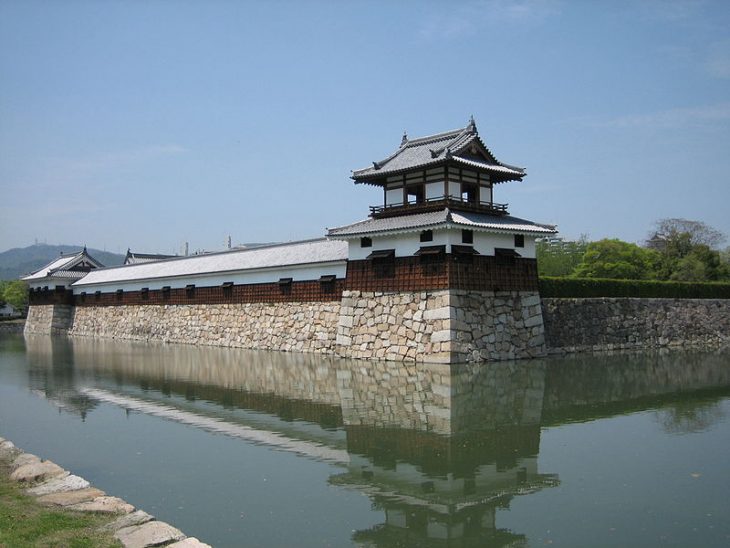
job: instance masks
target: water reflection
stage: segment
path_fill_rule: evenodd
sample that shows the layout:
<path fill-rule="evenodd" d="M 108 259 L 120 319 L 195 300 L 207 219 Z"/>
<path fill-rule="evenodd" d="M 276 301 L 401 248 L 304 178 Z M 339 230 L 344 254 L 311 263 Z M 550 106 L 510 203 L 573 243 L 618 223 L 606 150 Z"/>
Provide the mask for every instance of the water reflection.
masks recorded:
<path fill-rule="evenodd" d="M 730 394 L 730 374 L 726 354 L 658 353 L 636 356 L 574 357 L 568 359 L 490 364 L 431 365 L 349 361 L 304 355 L 69 338 L 26 337 L 30 385 L 64 411 L 87 417 L 101 401 L 256 443 L 337 464 L 338 472 L 331 475 L 329 484 L 365 493 L 384 515 L 382 524 L 353 532 L 354 543 L 372 546 L 501 546 L 519 544 L 527 540 L 518 532 L 498 527 L 497 514 L 516 497 L 559 486 L 557 475 L 539 470 L 540 428 L 651 409 L 667 432 L 681 433 L 707 429 L 724 417 L 716 401 Z"/>

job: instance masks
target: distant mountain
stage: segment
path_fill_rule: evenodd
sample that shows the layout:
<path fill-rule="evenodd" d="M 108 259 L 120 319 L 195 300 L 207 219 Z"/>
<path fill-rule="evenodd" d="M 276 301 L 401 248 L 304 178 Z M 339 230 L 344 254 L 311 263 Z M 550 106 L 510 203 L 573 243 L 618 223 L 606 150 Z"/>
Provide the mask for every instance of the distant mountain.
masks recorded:
<path fill-rule="evenodd" d="M 12 280 L 38 269 L 58 257 L 61 253 L 65 255 L 75 253 L 83 249 L 84 246 L 35 244 L 24 248 L 14 248 L 0 253 L 0 280 Z M 117 254 L 94 249 L 88 249 L 89 254 L 106 266 L 114 266 L 123 264 L 125 255 Z"/>

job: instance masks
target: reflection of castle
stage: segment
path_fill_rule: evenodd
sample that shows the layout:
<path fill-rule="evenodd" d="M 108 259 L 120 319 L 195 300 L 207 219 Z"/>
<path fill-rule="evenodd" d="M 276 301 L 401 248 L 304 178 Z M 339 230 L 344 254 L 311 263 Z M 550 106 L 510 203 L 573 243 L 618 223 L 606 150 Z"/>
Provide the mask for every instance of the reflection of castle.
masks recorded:
<path fill-rule="evenodd" d="M 644 356 L 644 362 L 606 356 L 599 365 L 594 358 L 472 365 L 367 363 L 291 354 L 83 339 L 52 339 L 45 337 L 26 337 L 32 387 L 52 398 L 62 408 L 85 415 L 101 401 L 318 459 L 325 459 L 342 469 L 330 477 L 331 484 L 364 492 L 384 514 L 383 524 L 353 533 L 354 542 L 370 546 L 412 545 L 421 546 L 500 546 L 521 544 L 523 536 L 497 527 L 496 514 L 516 497 L 558 484 L 556 476 L 539 472 L 540 427 L 636 410 L 677 404 L 682 391 L 683 406 L 692 401 L 686 394 L 728 393 L 730 371 L 703 353 L 701 360 L 688 353 Z"/>

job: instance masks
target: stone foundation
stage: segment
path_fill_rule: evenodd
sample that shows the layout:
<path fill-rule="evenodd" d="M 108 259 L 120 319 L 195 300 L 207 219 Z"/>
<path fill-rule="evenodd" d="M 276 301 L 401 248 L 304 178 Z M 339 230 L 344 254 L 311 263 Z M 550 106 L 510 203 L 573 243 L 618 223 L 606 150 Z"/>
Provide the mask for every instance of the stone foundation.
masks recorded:
<path fill-rule="evenodd" d="M 321 353 L 333 352 L 340 302 L 306 303 L 270 303 L 175 305 L 140 305 L 97 307 L 78 307 L 70 335 L 75 335 L 138 340 L 153 340 L 178 343 L 259 349 Z"/>
<path fill-rule="evenodd" d="M 75 307 L 64 304 L 44 304 L 30 306 L 24 329 L 24 333 L 35 334 L 50 334 L 54 335 L 67 333 L 73 324 L 75 313 Z"/>
<path fill-rule="evenodd" d="M 552 352 L 579 352 L 691 345 L 717 346 L 730 343 L 730 300 L 694 299 L 593 298 L 576 299 L 568 298 L 548 298 L 542 300 L 542 304 L 547 344 Z"/>
<path fill-rule="evenodd" d="M 430 292 L 400 292 L 396 293 L 351 291 L 344 291 L 337 335 L 337 354 L 344 357 L 401 361 L 406 360 L 441 363 L 451 363 L 471 361 L 491 361 L 542 356 L 546 353 L 539 296 L 537 292 L 521 291 L 484 291 L 443 290 Z"/>

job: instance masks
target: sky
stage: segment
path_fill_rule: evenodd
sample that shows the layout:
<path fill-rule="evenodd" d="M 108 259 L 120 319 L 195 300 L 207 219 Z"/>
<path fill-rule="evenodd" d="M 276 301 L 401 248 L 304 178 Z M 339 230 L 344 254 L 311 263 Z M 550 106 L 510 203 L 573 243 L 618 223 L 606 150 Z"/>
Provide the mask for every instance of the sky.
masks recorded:
<path fill-rule="evenodd" d="M 361 1 L 73 1 L 0 0 L 0 250 L 40 243 L 85 245 L 114 252 L 180 253 L 188 241 L 191 250 L 223 250 L 229 234 L 234 244 L 323 237 L 327 229 L 367 218 L 369 205 L 382 203 L 382 190 L 352 182 L 350 172 L 387 156 L 398 147 L 404 130 L 412 138 L 466 126 L 472 114 L 482 138 L 500 161 L 528 168 L 525 180 L 496 186 L 494 201 L 508 203 L 511 215 L 557 225 L 562 237 L 616 238 L 641 243 L 659 218 L 678 217 L 702 221 L 730 236 L 730 1 L 595 0 Z"/>

